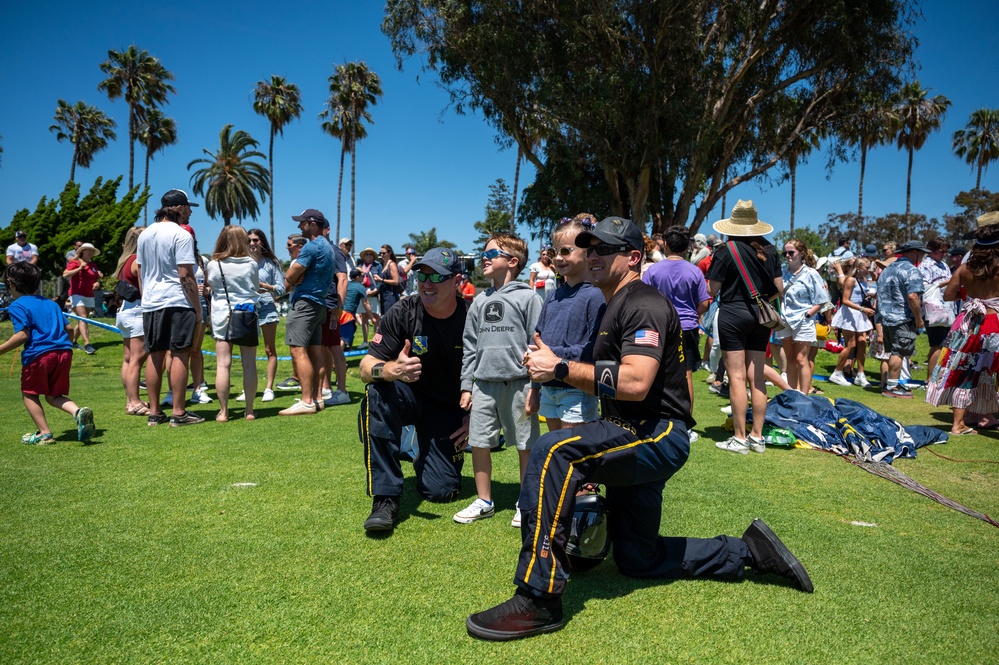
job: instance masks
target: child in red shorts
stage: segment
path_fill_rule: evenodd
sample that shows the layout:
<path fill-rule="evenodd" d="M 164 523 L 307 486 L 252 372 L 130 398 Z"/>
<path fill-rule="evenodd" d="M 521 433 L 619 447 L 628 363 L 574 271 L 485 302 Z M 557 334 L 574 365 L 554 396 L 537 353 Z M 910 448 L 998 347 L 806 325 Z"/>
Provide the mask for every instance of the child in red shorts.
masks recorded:
<path fill-rule="evenodd" d="M 66 396 L 69 391 L 69 375 L 72 362 L 72 350 L 68 335 L 69 325 L 65 315 L 54 302 L 37 295 L 41 272 L 37 266 L 22 262 L 7 266 L 3 279 L 14 299 L 8 309 L 15 333 L 0 346 L 0 355 L 23 345 L 21 385 L 24 404 L 38 431 L 23 435 L 22 442 L 27 444 L 44 445 L 55 443 L 40 400 L 43 395 L 49 404 L 74 416 L 77 424 L 77 439 L 86 444 L 95 431 L 92 409 L 85 407 L 80 408 Z"/>

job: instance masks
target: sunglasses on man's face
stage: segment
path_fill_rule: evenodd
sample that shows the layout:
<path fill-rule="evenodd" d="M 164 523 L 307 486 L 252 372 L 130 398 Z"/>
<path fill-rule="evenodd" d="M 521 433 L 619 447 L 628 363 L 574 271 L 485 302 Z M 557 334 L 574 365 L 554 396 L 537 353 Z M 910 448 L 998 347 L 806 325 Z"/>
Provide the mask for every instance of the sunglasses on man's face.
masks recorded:
<path fill-rule="evenodd" d="M 484 260 L 494 260 L 500 256 L 503 256 L 511 259 L 513 255 L 496 248 L 495 248 L 482 252 L 481 259 Z"/>
<path fill-rule="evenodd" d="M 592 245 L 586 248 L 587 256 L 591 256 L 594 252 L 599 256 L 607 256 L 618 253 L 629 251 L 630 247 L 627 245 L 613 245 L 605 243 L 599 243 L 601 244 Z"/>
<path fill-rule="evenodd" d="M 417 274 L 419 282 L 425 282 L 428 280 L 433 283 L 441 283 L 445 281 L 451 277 L 447 276 L 437 273 L 429 273 L 419 272 Z"/>

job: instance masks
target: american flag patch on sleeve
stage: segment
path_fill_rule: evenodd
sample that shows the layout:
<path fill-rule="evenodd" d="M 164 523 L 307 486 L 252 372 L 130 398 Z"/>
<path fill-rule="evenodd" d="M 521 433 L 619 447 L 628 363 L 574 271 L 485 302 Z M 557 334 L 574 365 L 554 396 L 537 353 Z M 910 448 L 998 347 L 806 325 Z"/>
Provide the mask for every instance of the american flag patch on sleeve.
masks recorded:
<path fill-rule="evenodd" d="M 656 347 L 659 345 L 659 333 L 653 330 L 641 330 L 636 332 L 635 339 L 635 344 Z"/>

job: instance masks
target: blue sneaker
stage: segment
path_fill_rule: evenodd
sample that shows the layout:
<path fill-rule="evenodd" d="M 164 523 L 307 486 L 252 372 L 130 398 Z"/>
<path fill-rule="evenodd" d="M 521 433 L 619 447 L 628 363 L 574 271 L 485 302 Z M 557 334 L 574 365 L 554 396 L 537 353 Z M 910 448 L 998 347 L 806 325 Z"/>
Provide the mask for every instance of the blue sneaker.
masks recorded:
<path fill-rule="evenodd" d="M 80 407 L 74 417 L 77 423 L 78 441 L 85 443 L 89 442 L 95 431 L 94 418 L 92 410 L 87 407 Z"/>

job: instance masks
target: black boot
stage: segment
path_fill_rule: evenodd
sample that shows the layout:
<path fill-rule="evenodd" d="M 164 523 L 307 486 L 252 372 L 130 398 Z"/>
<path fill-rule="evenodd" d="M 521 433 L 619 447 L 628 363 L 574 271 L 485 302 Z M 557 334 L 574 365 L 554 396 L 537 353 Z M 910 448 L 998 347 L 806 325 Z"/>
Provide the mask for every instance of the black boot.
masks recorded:
<path fill-rule="evenodd" d="M 390 531 L 395 527 L 398 522 L 399 504 L 399 497 L 393 496 L 375 496 L 373 500 L 373 505 L 371 513 L 364 523 L 364 529 L 369 532 L 386 531 Z"/>

